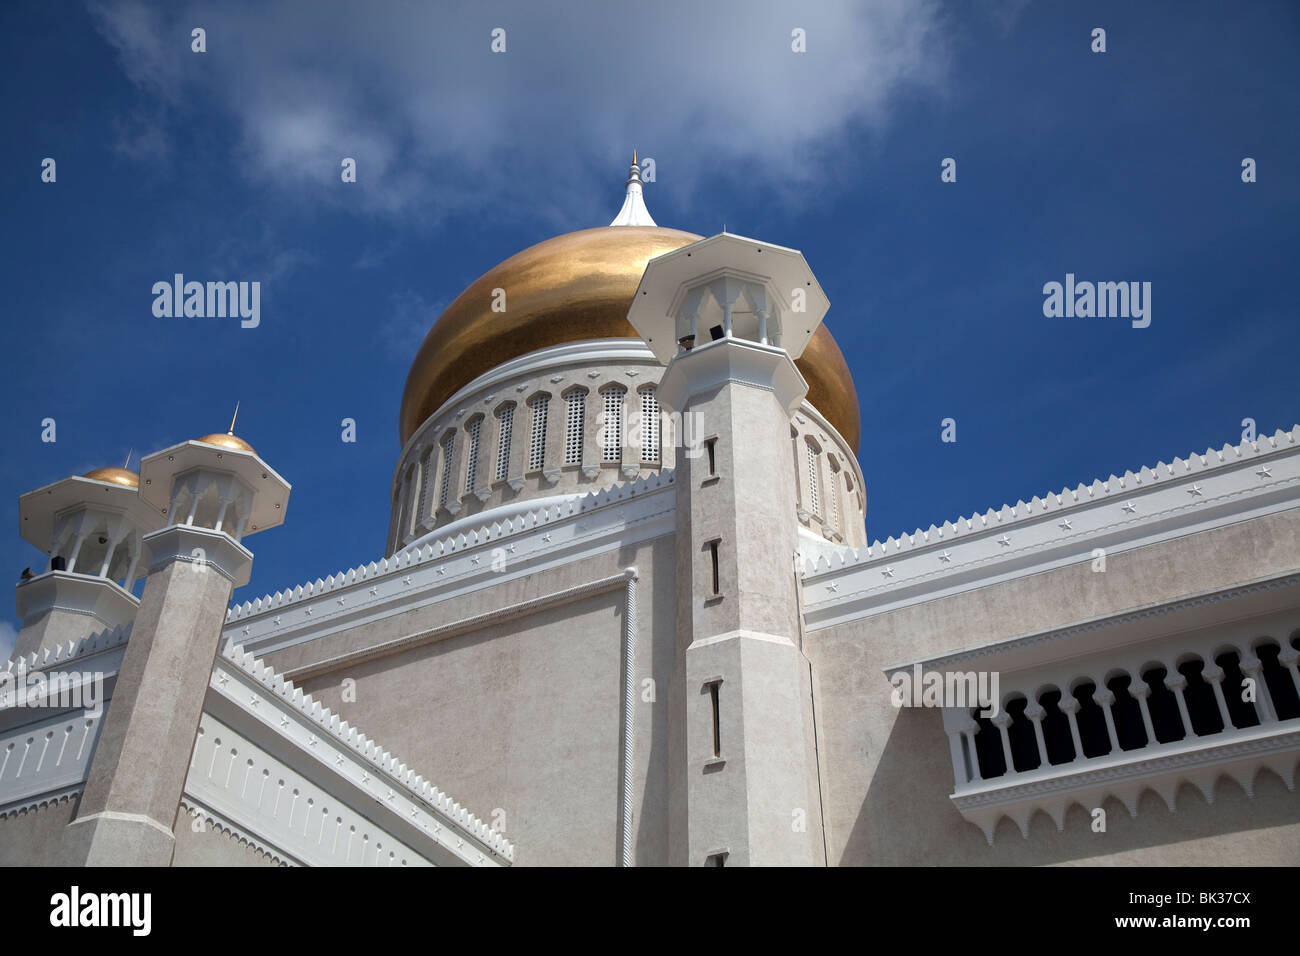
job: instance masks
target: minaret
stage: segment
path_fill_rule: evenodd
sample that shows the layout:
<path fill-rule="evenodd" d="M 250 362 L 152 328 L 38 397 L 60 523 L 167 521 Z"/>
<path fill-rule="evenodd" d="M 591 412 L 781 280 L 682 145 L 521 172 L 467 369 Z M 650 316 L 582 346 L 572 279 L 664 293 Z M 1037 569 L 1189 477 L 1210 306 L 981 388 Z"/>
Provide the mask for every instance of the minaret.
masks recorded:
<path fill-rule="evenodd" d="M 126 468 L 106 467 L 68 478 L 23 495 L 19 500 L 20 530 L 23 538 L 49 555 L 46 570 L 19 582 L 16 589 L 17 612 L 22 622 L 11 660 L 61 645 L 96 632 L 130 624 L 140 603 L 131 591 L 141 569 L 142 538 L 162 526 L 162 518 L 138 497 L 139 476 Z"/>
<path fill-rule="evenodd" d="M 624 204 L 609 226 L 655 226 L 656 224 L 649 213 L 644 201 L 642 192 L 643 186 L 640 176 L 641 171 L 634 151 L 633 161 L 629 171 L 629 177 L 626 183 L 626 194 Z"/>
<path fill-rule="evenodd" d="M 291 487 L 234 433 L 230 432 L 181 443 L 146 457 L 141 464 L 140 498 L 161 515 L 165 526 L 143 537 L 148 577 L 77 812 L 65 832 L 66 862 L 72 865 L 169 865 L 174 849 L 173 828 L 232 589 L 248 581 L 253 555 L 239 542 L 250 534 L 282 523 Z"/>
<path fill-rule="evenodd" d="M 795 364 L 829 306 L 800 252 L 722 233 L 650 261 L 627 318 L 666 367 L 657 392 L 664 410 L 680 422 L 677 460 L 677 664 L 670 696 L 670 861 L 690 865 L 821 865 L 824 855 L 808 660 L 803 654 L 795 557 L 798 539 L 794 461 L 790 444 L 791 418 L 808 389 Z"/>

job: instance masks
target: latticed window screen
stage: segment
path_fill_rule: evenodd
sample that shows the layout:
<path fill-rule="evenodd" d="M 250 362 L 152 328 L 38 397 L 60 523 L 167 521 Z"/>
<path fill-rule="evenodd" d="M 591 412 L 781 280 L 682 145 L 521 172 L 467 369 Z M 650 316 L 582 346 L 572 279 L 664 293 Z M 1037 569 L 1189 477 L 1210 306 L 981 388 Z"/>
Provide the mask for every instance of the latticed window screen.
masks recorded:
<path fill-rule="evenodd" d="M 645 462 L 658 462 L 661 457 L 661 430 L 660 409 L 654 389 L 648 388 L 641 391 L 642 444 L 641 459 Z"/>
<path fill-rule="evenodd" d="M 480 418 L 472 422 L 468 427 L 467 469 L 466 474 L 466 490 L 471 493 L 476 489 L 477 469 L 477 463 L 480 441 L 482 419 Z"/>
<path fill-rule="evenodd" d="M 602 443 L 603 447 L 603 461 L 621 461 L 622 455 L 623 411 L 625 391 L 622 387 L 611 387 L 604 392 L 604 427 Z"/>
<path fill-rule="evenodd" d="M 566 395 L 567 409 L 567 419 L 565 441 L 565 464 L 581 463 L 585 422 L 585 405 L 586 391 L 577 390 Z"/>
<path fill-rule="evenodd" d="M 529 402 L 532 413 L 532 418 L 528 470 L 533 471 L 542 468 L 544 459 L 549 396 L 545 395 L 538 395 Z"/>
<path fill-rule="evenodd" d="M 514 404 L 506 406 L 499 411 L 498 416 L 500 422 L 495 480 L 501 480 L 507 477 L 509 465 L 511 446 Z"/>
<path fill-rule="evenodd" d="M 827 490 L 830 526 L 833 530 L 840 531 L 839 518 L 839 471 L 833 467 L 830 471 L 830 486 Z"/>
<path fill-rule="evenodd" d="M 443 508 L 447 507 L 451 485 L 451 463 L 454 441 L 454 433 L 447 433 L 440 442 L 442 475 L 439 497 L 439 506 Z"/>
<path fill-rule="evenodd" d="M 431 479 L 432 461 L 434 452 L 432 448 L 428 448 L 422 457 L 420 467 L 420 490 L 418 498 L 418 507 L 412 523 L 414 528 L 425 514 L 426 505 L 429 493 L 429 483 Z"/>
<path fill-rule="evenodd" d="M 818 454 L 811 444 L 806 444 L 806 452 L 809 482 L 809 501 L 811 514 L 820 514 L 818 474 Z"/>
<path fill-rule="evenodd" d="M 416 485 L 416 469 L 414 465 L 409 465 L 403 481 L 401 494 L 402 498 L 402 510 L 399 516 L 399 532 L 404 538 L 411 533 L 412 517 L 415 506 L 415 498 L 418 494 L 418 489 Z"/>

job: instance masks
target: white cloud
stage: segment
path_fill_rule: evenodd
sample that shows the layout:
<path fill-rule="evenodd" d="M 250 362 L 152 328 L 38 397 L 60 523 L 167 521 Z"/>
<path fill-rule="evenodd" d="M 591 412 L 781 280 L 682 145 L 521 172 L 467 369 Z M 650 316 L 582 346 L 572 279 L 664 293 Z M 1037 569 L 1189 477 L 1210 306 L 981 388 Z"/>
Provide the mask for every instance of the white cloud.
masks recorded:
<path fill-rule="evenodd" d="M 357 201 L 345 189 L 358 189 L 366 209 L 385 216 L 432 223 L 451 213 L 483 209 L 481 215 L 603 225 L 617 211 L 620 172 L 633 146 L 657 159 L 659 177 L 685 205 L 701 172 L 726 166 L 784 196 L 822 179 L 827 167 L 847 162 L 837 150 L 849 131 L 882 131 L 898 94 L 909 88 L 940 89 L 948 66 L 940 14 L 934 0 L 878 0 L 868 3 L 823 1 L 803 7 L 769 0 L 668 0 L 636 5 L 575 0 L 565 3 L 359 5 L 341 0 L 284 0 L 273 4 L 145 7 L 134 0 L 93 5 L 101 31 L 118 52 L 125 74 L 148 96 L 190 119 L 211 100 L 232 117 L 238 130 L 237 155 L 246 178 L 313 202 Z M 338 166 L 344 155 L 357 158 L 357 186 L 341 185 Z M 189 29 L 198 24 L 207 30 L 208 53 L 190 52 Z M 507 53 L 490 53 L 490 31 L 499 25 L 507 30 Z M 791 52 L 791 30 L 806 30 L 807 53 Z"/>

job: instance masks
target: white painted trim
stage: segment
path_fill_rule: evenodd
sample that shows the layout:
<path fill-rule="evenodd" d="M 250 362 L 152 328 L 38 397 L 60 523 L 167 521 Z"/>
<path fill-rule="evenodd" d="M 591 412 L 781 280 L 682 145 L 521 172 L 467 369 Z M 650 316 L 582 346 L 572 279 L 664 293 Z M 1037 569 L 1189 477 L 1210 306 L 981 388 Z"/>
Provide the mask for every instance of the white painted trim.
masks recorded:
<path fill-rule="evenodd" d="M 1105 615 L 1051 629 L 1026 633 L 1005 639 L 988 642 L 931 657 L 883 667 L 882 671 L 887 678 L 901 672 L 908 672 L 918 665 L 925 671 L 942 671 L 957 670 L 975 662 L 995 663 L 1043 645 L 1059 645 L 1096 632 L 1115 629 L 1139 622 L 1155 621 L 1219 604 L 1226 604 L 1244 597 L 1300 588 L 1300 575 L 1295 573 L 1259 579 L 1225 588 L 1199 592 L 1179 599 L 1155 602 L 1118 613 Z M 1107 649 L 1094 638 L 1087 642 L 1087 652 Z M 1078 657 L 1079 649 L 1072 647 L 1068 652 L 1072 660 Z M 1152 640 L 1164 635 L 1143 635 L 1137 640 Z M 1187 628 L 1177 627 L 1175 633 L 1188 634 Z M 1278 637 L 1281 642 L 1289 638 L 1289 632 Z M 1221 622 L 1206 626 L 1222 628 Z M 1282 599 L 1295 601 L 1293 595 Z M 1031 665 L 1020 664 L 1016 669 Z"/>
<path fill-rule="evenodd" d="M 217 812 L 192 796 L 187 794 L 181 798 L 180 808 L 192 818 L 201 818 L 239 843 L 247 845 L 265 856 L 277 865 L 285 867 L 300 866 L 300 862 L 290 858 L 277 849 L 249 834 Z M 178 828 L 184 821 L 178 820 Z"/>
<path fill-rule="evenodd" d="M 330 797 L 360 811 L 361 805 L 370 808 L 367 812 L 391 815 L 382 829 L 428 860 L 444 854 L 470 865 L 496 865 L 513 860 L 514 850 L 509 841 L 364 735 L 241 648 L 227 645 L 220 653 L 209 684 L 205 713 L 239 733 L 266 753 L 311 780 L 337 779 Z M 305 760 L 316 769 L 306 774 Z"/>
<path fill-rule="evenodd" d="M 375 563 L 229 609 L 223 636 L 260 656 L 327 635 L 364 626 L 406 610 L 455 597 L 674 533 L 676 497 L 673 471 L 667 471 L 618 485 L 568 503 L 402 552 Z M 508 554 L 505 571 L 493 571 L 490 553 L 499 547 Z"/>
<path fill-rule="evenodd" d="M 622 703 L 624 729 L 622 743 L 623 772 L 621 786 L 622 840 L 620 860 L 621 866 L 628 867 L 634 865 L 632 846 L 632 828 L 633 820 L 632 797 L 634 786 L 632 760 L 634 749 L 636 619 L 636 592 L 638 573 L 635 567 L 624 568 L 623 576 L 626 581 L 625 622 L 623 641 L 623 663 L 625 676 Z"/>
<path fill-rule="evenodd" d="M 1005 815 L 1016 823 L 1024 838 L 1028 839 L 1029 823 L 1036 812 L 1043 809 L 1062 832 L 1066 813 L 1076 803 L 1088 812 L 1115 796 L 1136 819 L 1142 793 L 1149 789 L 1162 797 L 1171 812 L 1176 810 L 1176 796 L 1183 783 L 1191 783 L 1211 805 L 1217 780 L 1226 776 L 1236 781 L 1249 796 L 1253 796 L 1255 776 L 1264 769 L 1274 770 L 1290 791 L 1295 789 L 1295 767 L 1300 755 L 1300 720 L 1291 720 L 1165 745 L 1154 755 L 1151 748 L 1124 753 L 1112 759 L 1099 759 L 1082 772 L 1049 774 L 1046 779 L 1035 779 L 1035 772 L 1016 775 L 1011 785 L 1000 784 L 1002 778 L 949 797 L 964 818 L 981 828 L 990 847 L 1000 819 Z"/>
<path fill-rule="evenodd" d="M 1102 482 L 1033 501 L 974 516 L 865 549 L 843 548 L 805 562 L 805 610 L 809 631 L 824 628 L 1051 569 L 1092 560 L 1092 549 L 1102 547 L 1109 555 L 1297 507 L 1300 501 L 1300 428 L 1211 454 L 1218 462 L 1200 456 Z"/>
<path fill-rule="evenodd" d="M 282 676 L 292 680 L 306 680 L 339 668 L 358 664 L 452 638 L 499 622 L 529 615 L 545 609 L 565 604 L 614 589 L 627 579 L 624 571 L 619 574 L 596 580 L 469 617 L 449 622 L 395 639 L 285 670 Z"/>

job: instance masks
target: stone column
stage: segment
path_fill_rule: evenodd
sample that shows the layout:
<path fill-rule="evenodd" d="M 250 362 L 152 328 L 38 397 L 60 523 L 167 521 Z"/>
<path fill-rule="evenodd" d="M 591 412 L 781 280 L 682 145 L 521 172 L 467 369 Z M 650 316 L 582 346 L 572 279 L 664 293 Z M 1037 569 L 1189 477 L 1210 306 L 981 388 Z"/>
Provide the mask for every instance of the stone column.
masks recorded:
<path fill-rule="evenodd" d="M 175 524 L 144 537 L 149 559 L 149 574 L 77 814 L 65 832 L 69 865 L 167 866 L 175 848 L 172 831 L 187 774 L 205 696 L 235 580 L 245 580 L 253 556 L 226 533 Z"/>
<path fill-rule="evenodd" d="M 733 338 L 725 338 L 676 355 L 659 390 L 665 406 L 699 418 L 704 435 L 716 437 L 712 474 L 707 454 L 677 458 L 677 567 L 680 703 L 675 817 L 685 826 L 674 841 L 674 862 L 687 865 L 822 865 L 824 853 L 814 738 L 810 666 L 802 651 L 794 553 L 798 540 L 793 471 L 789 451 L 790 406 L 803 382 L 786 352 Z"/>
<path fill-rule="evenodd" d="M 139 500 L 172 523 L 141 538 L 148 575 L 75 818 L 64 829 L 61 854 L 67 865 L 165 866 L 171 862 L 174 848 L 173 831 L 208 686 L 233 588 L 248 582 L 252 556 L 237 538 L 279 525 L 284 519 L 290 486 L 244 442 L 215 435 L 202 440 L 184 442 L 146 457 L 141 463 Z"/>

